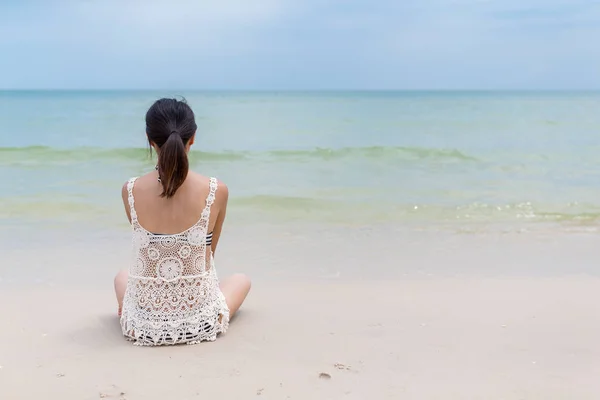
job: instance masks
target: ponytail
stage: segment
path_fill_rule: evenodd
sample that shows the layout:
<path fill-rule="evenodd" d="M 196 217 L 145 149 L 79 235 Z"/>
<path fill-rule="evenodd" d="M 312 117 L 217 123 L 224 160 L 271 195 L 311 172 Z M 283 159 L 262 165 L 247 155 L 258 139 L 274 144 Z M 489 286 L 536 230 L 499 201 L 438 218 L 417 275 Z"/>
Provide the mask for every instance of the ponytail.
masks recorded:
<path fill-rule="evenodd" d="M 158 170 L 159 178 L 163 188 L 162 197 L 170 198 L 174 196 L 176 192 L 184 182 L 188 174 L 189 168 L 189 163 L 184 142 L 180 134 L 177 130 L 173 130 L 164 144 L 160 148 L 160 153 L 158 157 Z"/>
<path fill-rule="evenodd" d="M 171 198 L 182 185 L 187 177 L 189 169 L 189 163 L 187 153 L 189 143 L 193 138 L 197 128 L 193 111 L 185 102 L 172 99 L 163 98 L 156 101 L 146 113 L 146 132 L 150 146 L 156 148 L 158 153 L 158 161 L 157 170 L 162 189 L 161 198 Z"/>

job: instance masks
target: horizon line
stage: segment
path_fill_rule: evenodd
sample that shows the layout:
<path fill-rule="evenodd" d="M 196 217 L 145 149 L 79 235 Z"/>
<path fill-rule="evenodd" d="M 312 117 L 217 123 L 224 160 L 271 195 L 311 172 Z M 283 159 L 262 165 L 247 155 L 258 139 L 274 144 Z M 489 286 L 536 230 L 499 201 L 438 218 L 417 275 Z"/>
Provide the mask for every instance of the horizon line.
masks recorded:
<path fill-rule="evenodd" d="M 599 92 L 600 88 L 591 88 L 587 89 L 577 88 L 546 88 L 542 89 L 528 88 L 492 88 L 470 89 L 427 88 L 409 89 L 396 88 L 390 89 L 352 89 L 348 88 L 338 89 L 334 88 L 316 89 L 209 89 L 207 88 L 203 89 L 195 88 L 191 89 L 173 88 L 108 88 L 104 89 L 96 88 L 0 88 L 0 92 L 162 92 L 166 91 L 175 92 L 221 92 L 272 93 L 276 92 L 293 93 L 306 93 L 361 92 L 456 92 Z"/>

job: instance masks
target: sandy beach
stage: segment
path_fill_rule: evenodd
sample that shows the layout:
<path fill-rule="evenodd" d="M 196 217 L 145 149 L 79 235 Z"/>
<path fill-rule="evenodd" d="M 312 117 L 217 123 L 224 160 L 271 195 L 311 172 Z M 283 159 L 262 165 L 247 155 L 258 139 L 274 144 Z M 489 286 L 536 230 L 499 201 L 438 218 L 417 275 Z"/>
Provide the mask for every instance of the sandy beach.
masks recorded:
<path fill-rule="evenodd" d="M 110 236 L 69 246 L 46 242 L 51 252 L 10 248 L 1 274 L 0 311 L 4 318 L 0 343 L 0 399 L 184 399 L 207 398 L 239 399 L 254 398 L 279 399 L 597 399 L 600 395 L 599 301 L 600 280 L 595 272 L 593 245 L 598 235 L 550 232 L 461 234 L 385 228 L 322 229 L 319 241 L 311 241 L 316 228 L 298 227 L 294 229 L 231 227 L 216 255 L 221 276 L 238 270 L 255 278 L 252 293 L 227 333 L 214 342 L 191 346 L 147 348 L 133 346 L 121 337 L 111 283 L 115 263 L 127 262 L 127 231 L 120 240 Z M 266 254 L 256 242 L 268 238 L 273 250 Z M 31 282 L 32 272 L 37 272 L 38 282 Z M 112 242 L 114 251 L 106 251 L 107 244 Z"/>
<path fill-rule="evenodd" d="M 170 1 L 86 1 L 0 1 L 0 400 L 600 400 L 600 133 L 600 54 L 593 38 L 600 38 L 600 1 Z M 207 246 L 216 246 L 215 267 L 219 278 L 242 272 L 252 280 L 252 290 L 224 333 L 213 342 L 191 345 L 136 347 L 122 336 L 113 284 L 115 275 L 131 268 L 137 295 L 126 291 L 123 313 L 127 334 L 144 340 L 200 333 L 212 338 L 220 325 L 208 316 L 226 315 L 211 269 L 209 286 L 195 278 L 208 264 L 203 256 Z M 246 291 L 247 281 L 226 291 L 232 311 Z M 146 175 L 128 197 L 126 181 Z M 207 181 L 188 175 L 190 170 L 205 175 Z M 139 234 L 132 243 L 132 229 L 126 214 Z M 170 329 L 154 326 L 178 320 Z"/>

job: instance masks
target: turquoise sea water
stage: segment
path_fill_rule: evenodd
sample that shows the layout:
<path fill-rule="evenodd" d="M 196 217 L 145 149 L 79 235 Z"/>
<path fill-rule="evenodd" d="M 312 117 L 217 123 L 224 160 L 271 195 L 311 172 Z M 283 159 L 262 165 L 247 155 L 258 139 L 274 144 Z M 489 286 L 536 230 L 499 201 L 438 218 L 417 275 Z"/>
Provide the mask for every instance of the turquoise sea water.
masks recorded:
<path fill-rule="evenodd" d="M 0 204 L 0 223 L 22 226 L 26 224 L 80 222 L 109 227 L 125 226 L 119 188 L 127 178 L 152 170 L 155 161 L 149 158 L 144 132 L 144 113 L 154 100 L 162 96 L 184 96 L 196 113 L 199 128 L 191 156 L 193 169 L 227 181 L 231 191 L 230 220 L 251 222 L 256 221 L 278 222 L 297 221 L 364 225 L 380 223 L 465 226 L 487 224 L 517 225 L 543 223 L 593 228 L 600 219 L 600 93 L 345 92 L 308 93 L 160 92 L 0 92 Z"/>

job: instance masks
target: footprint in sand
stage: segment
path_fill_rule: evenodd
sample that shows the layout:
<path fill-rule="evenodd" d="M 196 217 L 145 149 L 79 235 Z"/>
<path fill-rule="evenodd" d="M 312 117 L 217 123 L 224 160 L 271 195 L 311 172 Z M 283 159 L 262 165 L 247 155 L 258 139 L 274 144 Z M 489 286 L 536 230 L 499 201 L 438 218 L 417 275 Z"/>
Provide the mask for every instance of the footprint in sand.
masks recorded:
<path fill-rule="evenodd" d="M 345 370 L 349 371 L 351 370 L 351 366 L 340 363 L 336 363 L 335 365 L 334 363 L 334 367 L 339 370 Z"/>
<path fill-rule="evenodd" d="M 319 374 L 319 378 L 322 379 L 328 380 L 331 379 L 331 375 L 327 373 L 322 372 L 322 373 Z"/>
<path fill-rule="evenodd" d="M 107 390 L 106 390 L 99 392 L 99 398 L 102 399 L 110 399 L 127 400 L 125 392 L 119 389 L 117 385 L 112 385 L 112 387 Z"/>

